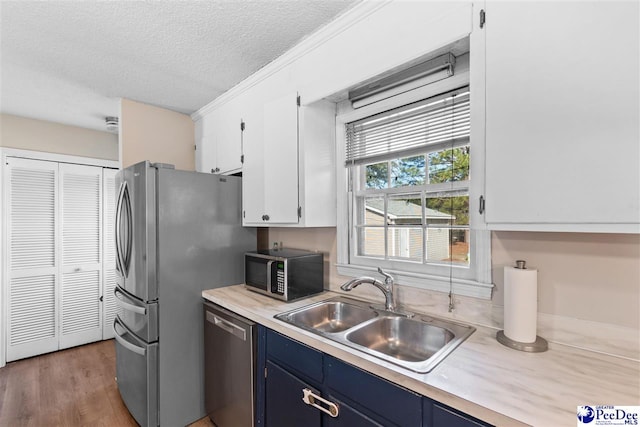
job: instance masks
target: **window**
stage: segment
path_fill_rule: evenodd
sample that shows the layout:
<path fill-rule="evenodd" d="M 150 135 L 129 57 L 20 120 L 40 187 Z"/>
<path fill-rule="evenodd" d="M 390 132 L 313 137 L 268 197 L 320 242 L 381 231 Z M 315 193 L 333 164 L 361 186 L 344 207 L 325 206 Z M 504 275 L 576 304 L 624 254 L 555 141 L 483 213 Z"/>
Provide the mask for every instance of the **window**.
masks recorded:
<path fill-rule="evenodd" d="M 369 273 L 372 268 L 381 266 L 394 272 L 399 283 L 449 292 L 453 287 L 460 294 L 490 298 L 491 289 L 485 268 L 478 268 L 480 259 L 486 266 L 489 243 L 488 231 L 473 230 L 470 211 L 470 197 L 472 174 L 470 163 L 473 152 L 470 136 L 471 96 L 469 86 L 454 90 L 354 120 L 345 120 L 344 175 L 348 189 L 342 214 L 346 217 L 346 228 L 348 241 L 339 257 L 339 273 L 355 275 Z"/>

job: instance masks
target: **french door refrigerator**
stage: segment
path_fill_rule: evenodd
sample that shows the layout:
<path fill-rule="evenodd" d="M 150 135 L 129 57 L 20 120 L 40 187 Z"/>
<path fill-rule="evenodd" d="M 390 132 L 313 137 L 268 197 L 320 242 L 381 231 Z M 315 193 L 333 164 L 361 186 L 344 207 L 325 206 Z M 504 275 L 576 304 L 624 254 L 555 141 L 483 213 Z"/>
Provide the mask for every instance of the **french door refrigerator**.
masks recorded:
<path fill-rule="evenodd" d="M 201 290 L 240 283 L 244 281 L 243 254 L 256 248 L 256 230 L 241 227 L 241 178 L 175 170 L 172 165 L 155 164 L 145 161 L 119 171 L 116 177 L 117 200 L 115 217 L 116 237 L 117 285 L 115 291 L 118 312 L 113 325 L 115 335 L 117 384 L 122 398 L 133 417 L 142 426 L 184 426 L 206 415 L 204 400 L 204 352 Z"/>

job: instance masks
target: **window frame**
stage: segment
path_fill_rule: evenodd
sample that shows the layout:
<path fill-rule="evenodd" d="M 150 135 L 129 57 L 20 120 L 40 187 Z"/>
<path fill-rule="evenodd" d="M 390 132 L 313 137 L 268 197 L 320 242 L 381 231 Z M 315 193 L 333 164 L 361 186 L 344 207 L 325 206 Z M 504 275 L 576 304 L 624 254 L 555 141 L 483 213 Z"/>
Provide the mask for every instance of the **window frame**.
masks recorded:
<path fill-rule="evenodd" d="M 458 266 L 454 264 L 419 264 L 408 261 L 384 260 L 357 255 L 355 250 L 356 216 L 354 198 L 354 191 L 351 187 L 351 168 L 345 166 L 346 124 L 361 119 L 450 91 L 465 85 L 470 85 L 468 62 L 458 61 L 455 75 L 447 79 L 436 82 L 354 110 L 348 100 L 339 104 L 336 120 L 336 137 L 337 219 L 337 270 L 340 275 L 355 277 L 372 274 L 379 267 L 384 268 L 394 275 L 397 283 L 407 286 L 484 299 L 491 299 L 493 287 L 491 280 L 491 235 L 478 208 L 479 200 L 484 188 L 484 126 L 478 126 L 473 112 L 481 108 L 484 96 L 483 92 L 476 95 L 471 87 L 471 127 L 470 146 L 472 151 L 470 163 L 469 198 L 469 232 L 472 249 L 468 267 Z M 406 187 L 398 190 L 411 193 L 413 187 Z"/>

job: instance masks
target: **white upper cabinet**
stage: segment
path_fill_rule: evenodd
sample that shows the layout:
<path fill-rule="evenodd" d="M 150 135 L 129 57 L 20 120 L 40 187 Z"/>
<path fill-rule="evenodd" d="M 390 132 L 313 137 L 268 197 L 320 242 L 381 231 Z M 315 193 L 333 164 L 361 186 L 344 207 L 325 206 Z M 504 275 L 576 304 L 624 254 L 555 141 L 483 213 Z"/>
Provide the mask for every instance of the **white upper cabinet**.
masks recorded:
<path fill-rule="evenodd" d="M 262 120 L 256 120 L 257 127 L 263 129 L 251 133 L 251 122 L 247 122 L 245 151 L 246 157 L 243 169 L 243 198 L 244 224 L 258 226 L 295 226 L 306 227 L 335 225 L 335 104 L 327 101 L 318 102 L 308 106 L 300 106 L 297 93 L 290 93 L 284 96 L 265 103 L 262 113 Z"/>
<path fill-rule="evenodd" d="M 291 93 L 264 105 L 263 122 L 263 151 L 264 164 L 263 187 L 264 194 L 263 221 L 270 224 L 286 223 L 298 223 L 299 194 L 298 189 L 299 166 L 298 161 L 299 144 L 298 133 L 298 106 L 296 93 Z"/>
<path fill-rule="evenodd" d="M 242 150 L 241 116 L 233 109 L 220 109 L 212 112 L 196 124 L 196 168 L 199 172 L 223 174 L 232 174 L 240 171 L 242 166 L 241 158 Z"/>
<path fill-rule="evenodd" d="M 639 69 L 639 2 L 486 2 L 486 36 L 486 221 L 490 229 L 501 230 L 614 232 L 638 232 L 640 228 Z"/>

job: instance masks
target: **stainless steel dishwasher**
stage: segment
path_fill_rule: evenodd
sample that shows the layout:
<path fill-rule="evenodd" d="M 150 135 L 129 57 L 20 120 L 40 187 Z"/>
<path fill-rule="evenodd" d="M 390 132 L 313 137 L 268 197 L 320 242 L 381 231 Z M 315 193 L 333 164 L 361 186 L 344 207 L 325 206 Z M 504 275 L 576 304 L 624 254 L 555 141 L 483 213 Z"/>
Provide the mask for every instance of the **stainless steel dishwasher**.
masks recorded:
<path fill-rule="evenodd" d="M 256 328 L 254 323 L 217 305 L 204 301 L 205 367 L 205 408 L 210 419 L 218 427 L 246 427 L 254 426 L 255 420 L 255 410 Z"/>

